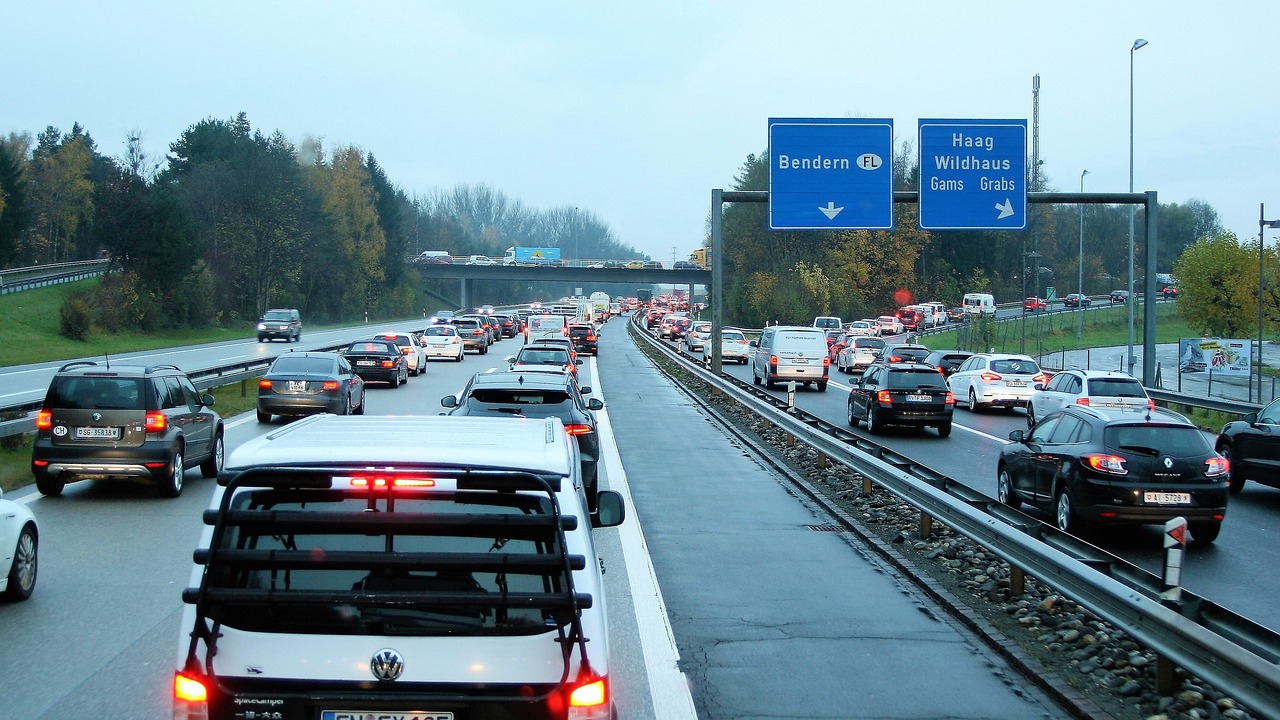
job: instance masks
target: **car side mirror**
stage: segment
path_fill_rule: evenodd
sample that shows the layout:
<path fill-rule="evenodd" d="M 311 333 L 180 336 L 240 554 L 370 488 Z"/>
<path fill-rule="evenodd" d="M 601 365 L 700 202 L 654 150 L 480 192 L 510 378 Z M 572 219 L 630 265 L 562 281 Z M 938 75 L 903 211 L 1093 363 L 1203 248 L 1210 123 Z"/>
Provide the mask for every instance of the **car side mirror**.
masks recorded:
<path fill-rule="evenodd" d="M 441 406 L 448 408 L 458 407 L 458 398 L 453 395 L 447 395 L 442 397 L 440 401 Z"/>
<path fill-rule="evenodd" d="M 1025 442 L 1025 431 L 1019 428 L 1018 430 L 1014 430 L 1009 433 L 1008 438 L 1012 442 L 1021 443 Z"/>
<path fill-rule="evenodd" d="M 592 388 L 588 386 L 584 386 L 579 389 L 580 394 L 585 395 L 591 394 Z"/>
<path fill-rule="evenodd" d="M 1258 413 L 1252 412 L 1243 416 L 1241 419 L 1247 423 L 1253 425 L 1257 423 L 1258 419 Z"/>
<path fill-rule="evenodd" d="M 591 524 L 592 528 L 611 527 L 619 525 L 625 520 L 625 504 L 620 493 L 613 490 L 600 490 L 597 494 L 597 512 L 591 515 Z"/>
<path fill-rule="evenodd" d="M 604 408 L 604 403 L 597 398 L 590 398 L 587 403 L 587 409 L 592 410 L 599 410 Z"/>
<path fill-rule="evenodd" d="M 509 356 L 505 358 L 505 362 L 509 364 L 513 364 L 517 361 L 515 356 Z"/>
<path fill-rule="evenodd" d="M 575 359 L 574 362 L 575 365 L 579 365 L 579 366 L 583 364 L 583 360 L 579 359 Z"/>
<path fill-rule="evenodd" d="M 213 406 L 216 402 L 215 398 L 212 394 L 206 393 L 200 397 L 200 402 L 202 406 L 208 407 Z"/>
<path fill-rule="evenodd" d="M 1045 385 L 1042 383 L 1036 383 L 1032 386 L 1034 390 L 1040 391 L 1045 389 Z"/>
<path fill-rule="evenodd" d="M 756 340 L 752 340 L 749 344 L 750 347 L 754 348 L 758 347 L 758 341 Z"/>

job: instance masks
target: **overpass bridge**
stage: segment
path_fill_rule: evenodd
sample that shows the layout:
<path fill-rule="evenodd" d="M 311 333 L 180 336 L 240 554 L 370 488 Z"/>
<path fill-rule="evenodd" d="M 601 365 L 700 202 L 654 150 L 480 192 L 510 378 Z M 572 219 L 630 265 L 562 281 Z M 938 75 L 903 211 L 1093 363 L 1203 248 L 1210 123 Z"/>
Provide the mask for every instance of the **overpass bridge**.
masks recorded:
<path fill-rule="evenodd" d="M 523 266 L 446 264 L 415 264 L 414 267 L 424 279 L 457 280 L 461 282 L 461 307 L 471 307 L 472 285 L 476 280 L 532 282 L 553 282 L 571 284 L 603 283 L 648 285 L 657 284 L 688 285 L 692 296 L 692 285 L 711 285 L 712 275 L 711 270 L 697 269 L 648 269 Z"/>

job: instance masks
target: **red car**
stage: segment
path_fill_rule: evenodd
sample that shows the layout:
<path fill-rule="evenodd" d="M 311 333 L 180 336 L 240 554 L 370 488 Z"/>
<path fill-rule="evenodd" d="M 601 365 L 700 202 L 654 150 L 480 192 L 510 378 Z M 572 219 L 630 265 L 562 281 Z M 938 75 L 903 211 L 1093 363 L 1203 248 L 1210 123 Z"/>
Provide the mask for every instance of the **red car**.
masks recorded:
<path fill-rule="evenodd" d="M 1045 300 L 1037 297 L 1029 297 L 1024 300 L 1024 312 L 1033 312 L 1043 310 L 1047 310 L 1047 304 Z"/>

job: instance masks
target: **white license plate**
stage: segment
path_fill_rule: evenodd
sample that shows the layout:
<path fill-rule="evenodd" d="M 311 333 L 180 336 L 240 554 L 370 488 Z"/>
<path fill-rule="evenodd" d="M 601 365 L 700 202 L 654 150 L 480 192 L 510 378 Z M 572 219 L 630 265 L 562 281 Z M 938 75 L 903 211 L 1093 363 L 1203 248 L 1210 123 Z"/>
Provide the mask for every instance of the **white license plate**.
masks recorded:
<path fill-rule="evenodd" d="M 368 360 L 360 360 L 356 362 L 356 366 L 367 367 L 371 367 L 377 365 L 376 361 Z"/>
<path fill-rule="evenodd" d="M 805 365 L 809 363 L 808 359 L 804 358 L 795 358 L 791 361 L 795 364 L 800 365 Z"/>
<path fill-rule="evenodd" d="M 370 717 L 378 717 L 378 719 L 397 720 L 453 720 L 453 712 L 434 712 L 417 710 L 404 712 L 381 710 L 374 712 L 363 710 L 325 710 L 320 712 L 320 720 L 366 720 Z"/>
<path fill-rule="evenodd" d="M 288 381 L 288 389 L 292 392 L 304 392 L 307 388 L 307 381 Z"/>
<path fill-rule="evenodd" d="M 1191 503 L 1191 498 L 1189 493 L 1164 492 L 1144 492 L 1144 502 L 1149 504 L 1164 505 L 1184 505 Z"/>
<path fill-rule="evenodd" d="M 1026 387 L 1026 382 L 1021 380 L 1006 380 L 1006 387 Z"/>
<path fill-rule="evenodd" d="M 115 440 L 119 439 L 121 435 L 121 431 L 119 427 L 93 427 L 84 426 L 76 428 L 76 437 L 80 439 L 104 439 Z"/>
<path fill-rule="evenodd" d="M 908 394 L 905 399 L 910 402 L 927 402 L 931 400 L 932 396 L 925 394 Z"/>

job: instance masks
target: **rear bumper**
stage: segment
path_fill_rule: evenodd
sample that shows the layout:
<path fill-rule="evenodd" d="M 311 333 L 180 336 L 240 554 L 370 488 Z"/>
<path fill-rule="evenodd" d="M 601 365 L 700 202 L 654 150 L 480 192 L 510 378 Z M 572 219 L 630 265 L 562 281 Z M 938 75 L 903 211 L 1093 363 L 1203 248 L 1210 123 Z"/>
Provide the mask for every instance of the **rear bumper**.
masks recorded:
<path fill-rule="evenodd" d="M 166 443 L 145 443 L 141 446 L 116 450 L 108 448 L 72 448 L 52 445 L 49 440 L 37 438 L 32 455 L 32 472 L 37 477 L 54 477 L 67 482 L 88 479 L 127 478 L 147 480 L 157 480 L 168 476 L 171 472 L 172 448 Z M 48 462 L 44 467 L 36 465 L 37 461 Z M 146 467 L 155 463 L 157 467 Z"/>
<path fill-rule="evenodd" d="M 258 410 L 269 414 L 286 416 L 293 415 L 307 415 L 323 413 L 341 414 L 344 408 L 345 398 L 338 396 L 260 396 L 257 404 Z"/>

